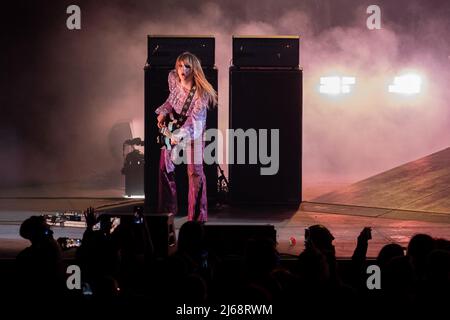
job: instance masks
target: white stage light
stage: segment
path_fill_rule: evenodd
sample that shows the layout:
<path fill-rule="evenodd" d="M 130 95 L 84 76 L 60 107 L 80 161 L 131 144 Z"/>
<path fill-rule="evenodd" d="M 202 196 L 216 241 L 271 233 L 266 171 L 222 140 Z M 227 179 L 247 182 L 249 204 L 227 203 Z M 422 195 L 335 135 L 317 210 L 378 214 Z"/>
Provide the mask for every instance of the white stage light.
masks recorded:
<path fill-rule="evenodd" d="M 320 83 L 319 92 L 323 94 L 333 95 L 346 94 L 351 93 L 351 86 L 356 84 L 356 77 L 346 77 L 331 76 L 329 77 L 320 77 Z"/>
<path fill-rule="evenodd" d="M 355 85 L 356 82 L 356 78 L 354 77 L 342 77 L 341 80 L 341 89 L 342 93 L 350 93 L 351 89 L 350 85 Z"/>
<path fill-rule="evenodd" d="M 132 199 L 145 199 L 145 195 L 123 195 L 123 198 Z"/>
<path fill-rule="evenodd" d="M 421 77 L 416 74 L 411 73 L 396 77 L 395 77 L 392 85 L 389 85 L 388 91 L 392 93 L 396 93 L 408 95 L 416 94 L 420 93 L 421 89 L 422 81 Z"/>

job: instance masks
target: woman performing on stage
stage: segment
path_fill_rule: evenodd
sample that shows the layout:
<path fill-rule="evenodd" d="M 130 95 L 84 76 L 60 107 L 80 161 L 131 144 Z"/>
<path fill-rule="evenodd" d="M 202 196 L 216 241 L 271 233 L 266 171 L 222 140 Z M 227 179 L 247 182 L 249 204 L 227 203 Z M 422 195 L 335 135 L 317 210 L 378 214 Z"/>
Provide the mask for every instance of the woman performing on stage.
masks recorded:
<path fill-rule="evenodd" d="M 206 125 L 207 110 L 209 106 L 217 104 L 217 94 L 213 87 L 206 79 L 199 60 L 195 55 L 186 52 L 177 57 L 174 71 L 169 72 L 168 81 L 170 93 L 165 103 L 156 109 L 158 126 L 168 143 L 161 148 L 158 199 L 159 211 L 177 213 L 177 195 L 175 179 L 175 165 L 181 161 L 180 154 L 180 149 L 184 149 L 185 154 L 184 158 L 187 162 L 187 172 L 189 181 L 188 204 L 188 221 L 207 222 L 207 207 L 206 180 L 203 168 L 203 158 L 204 144 L 203 135 Z"/>

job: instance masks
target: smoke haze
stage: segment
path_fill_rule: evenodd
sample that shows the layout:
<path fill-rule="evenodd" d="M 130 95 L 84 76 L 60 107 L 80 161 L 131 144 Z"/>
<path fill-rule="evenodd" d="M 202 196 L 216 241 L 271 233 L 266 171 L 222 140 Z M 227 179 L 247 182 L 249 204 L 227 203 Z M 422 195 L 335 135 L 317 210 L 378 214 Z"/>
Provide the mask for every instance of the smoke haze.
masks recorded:
<path fill-rule="evenodd" d="M 43 184 L 60 181 L 90 182 L 102 186 L 116 186 L 121 184 L 122 144 L 129 135 L 123 128 L 123 123 L 130 123 L 133 137 L 144 137 L 144 72 L 148 34 L 187 35 L 208 34 L 216 37 L 216 64 L 219 70 L 219 127 L 223 130 L 228 127 L 228 70 L 231 59 L 231 35 L 300 35 L 300 63 L 304 73 L 303 94 L 303 171 L 305 187 L 318 181 L 356 181 L 449 146 L 450 136 L 450 114 L 448 89 L 450 44 L 448 38 L 450 7 L 449 1 L 433 1 L 432 6 L 425 1 L 381 1 L 382 29 L 370 31 L 366 27 L 366 9 L 370 2 L 350 0 L 334 1 L 192 1 L 110 1 L 106 3 L 58 1 L 58 5 L 42 0 L 31 5 L 24 1 L 11 5 L 4 20 L 8 46 L 7 60 L 2 63 L 2 87 L 0 131 L 1 185 Z M 388 93 L 386 87 L 398 73 L 411 68 L 424 75 L 424 92 L 419 98 L 400 98 Z M 318 93 L 319 77 L 333 74 L 357 77 L 353 94 L 333 100 Z M 79 4 L 82 14 L 82 30 L 69 32 L 64 23 L 67 17 L 65 10 L 69 4 Z"/>

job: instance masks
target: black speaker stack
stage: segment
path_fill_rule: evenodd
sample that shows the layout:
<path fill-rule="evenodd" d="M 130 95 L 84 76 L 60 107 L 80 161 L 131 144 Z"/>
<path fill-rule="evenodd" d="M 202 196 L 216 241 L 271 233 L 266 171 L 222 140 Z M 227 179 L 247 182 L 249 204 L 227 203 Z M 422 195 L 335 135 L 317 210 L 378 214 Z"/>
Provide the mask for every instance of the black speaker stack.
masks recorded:
<path fill-rule="evenodd" d="M 258 37 L 254 36 L 233 36 L 232 64 L 229 70 L 229 126 L 232 132 L 256 133 L 256 141 L 244 140 L 243 148 L 236 148 L 242 141 L 231 135 L 227 139 L 233 138 L 234 150 L 228 153 L 233 156 L 228 159 L 229 173 L 229 200 L 232 205 L 286 205 L 298 207 L 301 203 L 302 167 L 302 71 L 299 67 L 299 36 Z M 158 208 L 158 177 L 160 146 L 156 140 L 158 132 L 155 109 L 163 103 L 169 94 L 167 80 L 168 74 L 174 67 L 177 56 L 187 50 L 200 58 L 207 80 L 218 90 L 218 72 L 215 66 L 215 39 L 211 36 L 148 36 L 148 54 L 145 72 L 145 204 L 148 213 Z M 179 165 L 176 170 L 180 213 L 186 213 L 188 188 L 186 169 L 185 165 Z M 218 196 L 217 183 L 218 177 L 216 165 L 204 165 L 207 182 L 208 205 L 215 205 Z M 207 128 L 218 128 L 218 115 L 217 108 L 213 108 L 208 111 L 207 120 Z M 238 163 L 239 153 L 245 151 L 245 163 Z M 256 156 L 256 163 L 249 161 Z M 248 155 L 251 150 L 254 154 Z"/>
<path fill-rule="evenodd" d="M 154 36 L 150 35 L 148 38 L 148 51 L 147 62 L 154 67 L 168 67 L 173 69 L 177 58 L 183 52 L 187 51 L 197 56 L 197 57 L 201 62 L 202 68 L 214 68 L 215 64 L 215 38 L 211 36 Z"/>
<path fill-rule="evenodd" d="M 230 107 L 229 112 L 230 129 L 236 130 L 241 129 L 246 132 L 253 130 L 258 133 L 258 142 L 247 140 L 245 146 L 246 160 L 245 164 L 239 164 L 237 150 L 229 161 L 230 200 L 232 204 L 277 205 L 299 206 L 301 202 L 302 114 L 302 71 L 299 67 L 299 37 L 287 36 L 279 37 L 233 37 L 233 64 L 229 70 L 230 87 L 229 96 Z M 256 164 L 250 162 L 249 152 L 257 150 L 259 159 L 261 143 L 264 138 L 259 133 L 262 128 L 267 130 L 268 153 L 273 159 L 278 160 L 277 164 L 272 161 L 272 172 L 278 167 L 275 174 L 263 175 L 261 169 L 269 166 L 262 163 L 260 158 Z M 271 142 L 271 133 L 274 129 L 279 131 L 278 148 Z M 238 145 L 238 140 L 234 138 L 234 145 Z"/>
<path fill-rule="evenodd" d="M 145 109 L 145 163 L 144 178 L 145 206 L 146 212 L 155 212 L 158 207 L 158 175 L 160 152 L 160 146 L 157 142 L 158 130 L 156 123 L 156 117 L 155 110 L 164 103 L 168 96 L 169 92 L 167 79 L 169 72 L 175 68 L 176 57 L 187 50 L 196 55 L 199 59 L 206 77 L 217 92 L 218 88 L 218 72 L 214 62 L 215 50 L 215 38 L 208 36 L 150 36 L 148 38 L 148 50 L 147 63 L 144 69 L 145 79 L 145 95 L 144 99 Z M 187 214 L 187 206 L 188 184 L 186 164 L 177 165 L 176 171 L 179 214 Z M 207 184 L 208 206 L 214 206 L 217 196 L 217 183 L 218 177 L 216 165 L 204 165 Z M 218 127 L 218 115 L 217 108 L 209 108 L 207 116 L 206 129 Z"/>

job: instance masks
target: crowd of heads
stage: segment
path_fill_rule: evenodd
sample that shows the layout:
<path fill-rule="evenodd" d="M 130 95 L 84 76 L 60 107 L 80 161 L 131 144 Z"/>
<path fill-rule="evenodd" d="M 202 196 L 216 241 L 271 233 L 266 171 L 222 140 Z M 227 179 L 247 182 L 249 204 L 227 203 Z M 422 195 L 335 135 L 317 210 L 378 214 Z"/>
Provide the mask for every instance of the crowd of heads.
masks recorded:
<path fill-rule="evenodd" d="M 138 301 L 155 305 L 170 302 L 174 304 L 207 304 L 246 303 L 283 305 L 284 312 L 294 312 L 299 303 L 309 308 L 319 307 L 324 304 L 337 306 L 343 310 L 351 309 L 355 304 L 368 306 L 375 303 L 379 306 L 394 307 L 400 303 L 415 308 L 424 305 L 438 307 L 444 307 L 450 296 L 450 240 L 436 239 L 426 234 L 417 234 L 412 236 L 406 248 L 394 243 L 385 244 L 375 259 L 367 259 L 366 254 L 371 239 L 370 228 L 364 228 L 357 239 L 354 254 L 348 261 L 337 259 L 333 242 L 335 238 L 329 229 L 322 225 L 313 225 L 305 230 L 305 247 L 296 259 L 285 259 L 278 253 L 275 239 L 256 237 L 247 240 L 242 256 L 221 256 L 208 241 L 203 224 L 191 220 L 183 224 L 178 233 L 177 251 L 164 257 L 156 254 L 145 216 L 130 215 L 121 217 L 120 224 L 113 228 L 114 221 L 108 216 L 96 216 L 92 209 L 86 211 L 87 228 L 84 233 L 81 246 L 77 249 L 73 263 L 80 265 L 82 278 L 82 289 L 71 293 L 66 287 L 65 262 L 62 258 L 60 247 L 53 237 L 53 233 L 43 217 L 34 216 L 24 221 L 20 228 L 20 235 L 31 242 L 31 246 L 23 250 L 17 257 L 17 294 L 31 299 L 69 296 L 77 299 L 81 304 L 99 301 L 127 306 Z M 371 290 L 367 285 L 367 267 L 371 264 L 377 265 L 381 271 L 381 290 Z"/>

